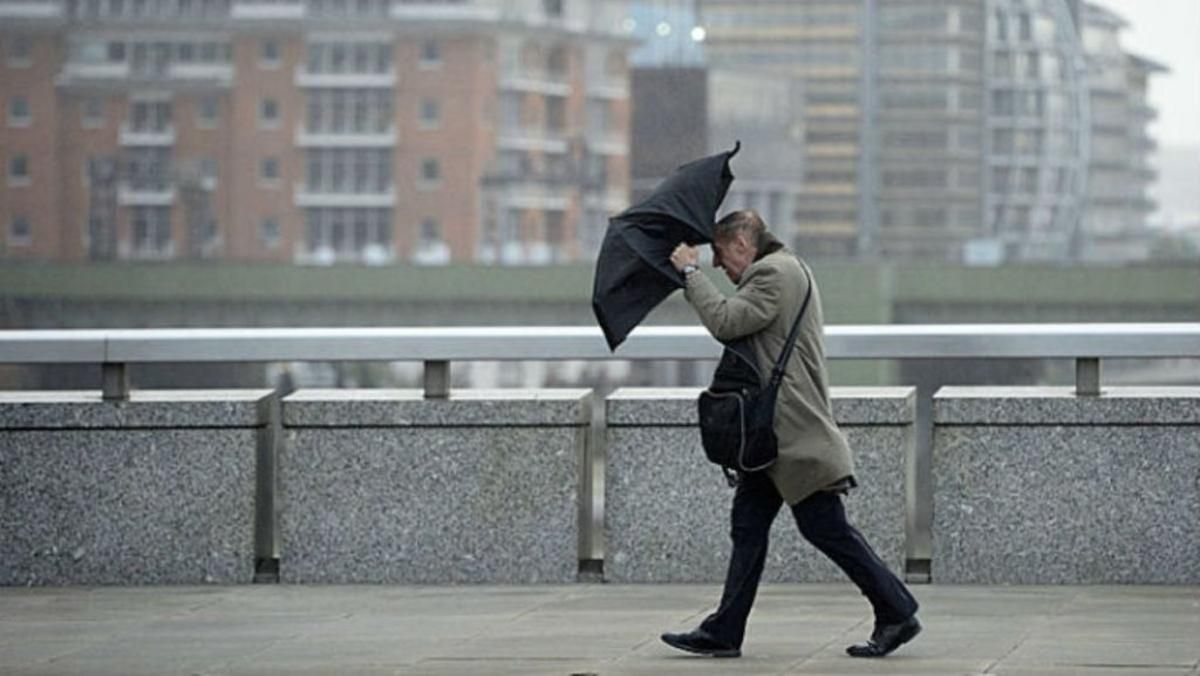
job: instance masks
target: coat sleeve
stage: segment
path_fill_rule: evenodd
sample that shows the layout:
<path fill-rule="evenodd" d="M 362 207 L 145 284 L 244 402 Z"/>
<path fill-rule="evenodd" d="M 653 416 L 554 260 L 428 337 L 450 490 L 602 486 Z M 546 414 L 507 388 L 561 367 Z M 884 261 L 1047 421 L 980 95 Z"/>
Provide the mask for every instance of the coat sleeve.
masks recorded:
<path fill-rule="evenodd" d="M 747 272 L 747 276 L 734 295 L 726 298 L 704 274 L 696 273 L 688 275 L 685 297 L 694 308 L 705 326 L 714 337 L 721 341 L 729 341 L 761 331 L 773 321 L 779 310 L 780 296 L 780 271 L 772 266 L 753 266 Z"/>

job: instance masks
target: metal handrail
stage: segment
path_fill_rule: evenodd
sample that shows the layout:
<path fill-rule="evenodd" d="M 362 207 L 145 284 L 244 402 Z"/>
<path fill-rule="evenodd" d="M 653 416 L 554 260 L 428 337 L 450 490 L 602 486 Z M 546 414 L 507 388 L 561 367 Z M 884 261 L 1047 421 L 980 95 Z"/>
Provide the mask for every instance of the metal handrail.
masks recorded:
<path fill-rule="evenodd" d="M 135 363 L 194 362 L 343 361 L 663 360 L 712 359 L 719 356 L 720 345 L 700 326 L 643 327 L 635 330 L 615 352 L 609 351 L 597 327 L 280 328 L 53 330 L 0 330 L 0 363 Z M 1200 323 L 1078 324 L 867 325 L 826 326 L 826 355 L 834 359 L 1047 358 L 1145 358 L 1200 357 Z"/>
<path fill-rule="evenodd" d="M 0 363 L 94 363 L 104 365 L 105 398 L 120 399 L 128 397 L 126 364 L 185 362 L 357 361 L 425 361 L 428 396 L 445 396 L 450 361 L 563 360 L 668 360 L 717 359 L 721 346 L 700 326 L 643 327 L 635 330 L 615 352 L 610 352 L 598 327 L 551 327 L 287 328 L 53 330 L 0 330 Z M 862 325 L 826 326 L 826 355 L 832 359 L 1067 358 L 1077 361 L 1077 391 L 1082 394 L 1099 394 L 1099 360 L 1103 358 L 1153 358 L 1200 357 L 1200 323 L 1170 323 L 1082 324 Z"/>

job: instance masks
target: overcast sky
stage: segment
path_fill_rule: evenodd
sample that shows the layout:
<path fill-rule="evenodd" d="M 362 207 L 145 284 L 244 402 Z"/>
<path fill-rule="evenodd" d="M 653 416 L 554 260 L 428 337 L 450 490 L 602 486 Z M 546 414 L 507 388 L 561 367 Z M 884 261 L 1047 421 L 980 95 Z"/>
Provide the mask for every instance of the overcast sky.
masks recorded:
<path fill-rule="evenodd" d="M 1200 0 L 1091 0 L 1096 4 L 1108 8 L 1124 17 L 1131 24 L 1122 32 L 1122 42 L 1125 49 L 1166 65 L 1172 72 L 1154 76 L 1151 80 L 1150 98 L 1161 116 L 1151 127 L 1151 135 L 1164 146 L 1191 145 L 1200 147 Z"/>

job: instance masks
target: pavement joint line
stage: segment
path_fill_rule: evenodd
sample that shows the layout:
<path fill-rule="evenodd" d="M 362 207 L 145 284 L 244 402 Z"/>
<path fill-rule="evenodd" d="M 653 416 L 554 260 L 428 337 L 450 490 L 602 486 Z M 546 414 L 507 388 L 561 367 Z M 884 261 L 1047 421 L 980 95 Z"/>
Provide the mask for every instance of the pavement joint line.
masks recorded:
<path fill-rule="evenodd" d="M 852 632 L 856 632 L 867 624 L 868 618 L 863 618 L 844 630 L 839 634 L 823 644 L 810 655 L 799 658 L 796 662 L 790 663 L 784 673 L 802 667 L 807 663 L 813 660 L 825 650 L 833 645 L 840 640 L 844 642 Z M 853 641 L 853 638 L 848 639 Z"/>
<path fill-rule="evenodd" d="M 1065 609 L 1077 601 L 1083 592 L 1078 589 L 1069 594 L 1065 594 L 1053 607 L 1050 613 L 1038 616 L 1035 621 L 1028 623 L 1023 633 L 1010 649 L 984 669 L 983 674 L 993 674 L 993 670 L 1019 649 L 1036 631 L 1040 631 L 1054 618 L 1060 617 Z"/>

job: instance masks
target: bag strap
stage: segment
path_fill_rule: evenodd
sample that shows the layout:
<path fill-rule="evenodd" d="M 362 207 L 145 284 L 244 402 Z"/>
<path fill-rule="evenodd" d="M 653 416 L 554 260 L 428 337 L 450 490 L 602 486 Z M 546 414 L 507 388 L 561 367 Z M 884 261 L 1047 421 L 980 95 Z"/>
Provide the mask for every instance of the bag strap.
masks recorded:
<path fill-rule="evenodd" d="M 799 312 L 791 328 L 783 350 L 772 371 L 769 386 L 777 388 L 782 381 L 784 370 L 789 359 L 799 332 L 801 321 L 811 298 L 812 290 L 812 281 L 801 263 L 801 270 L 808 282 L 806 295 Z"/>

